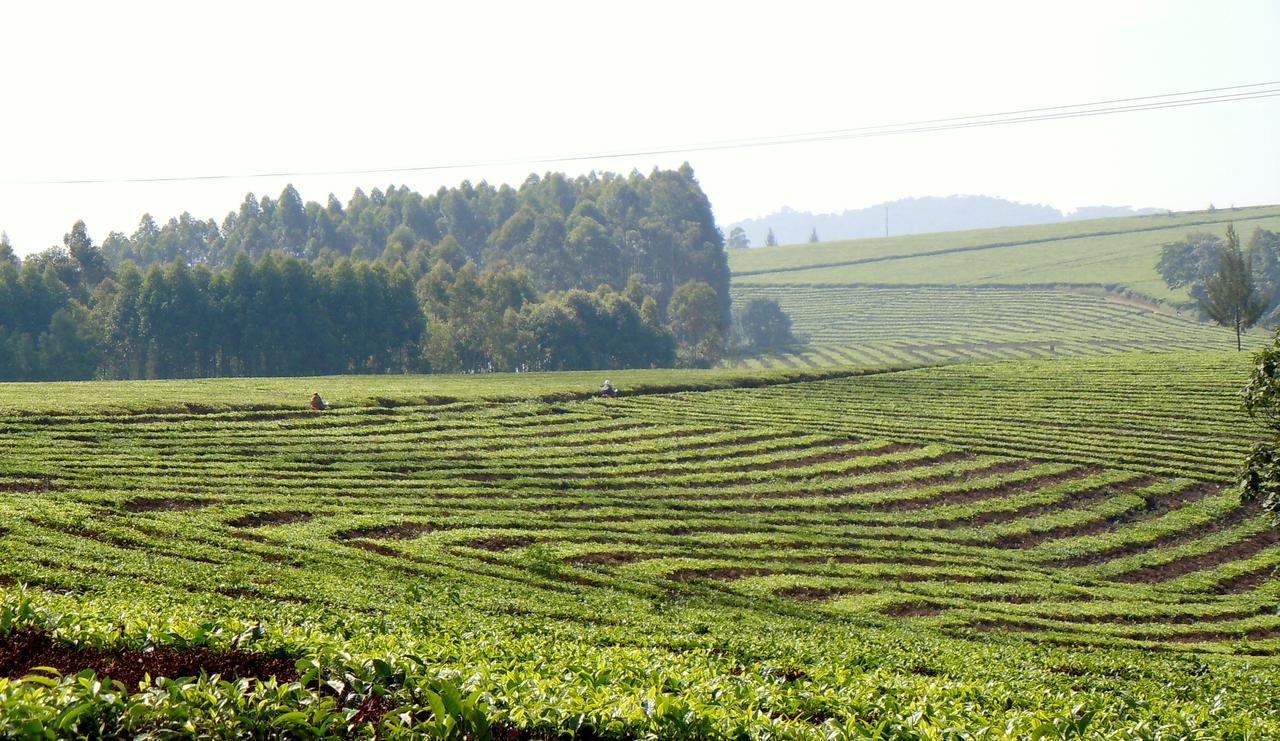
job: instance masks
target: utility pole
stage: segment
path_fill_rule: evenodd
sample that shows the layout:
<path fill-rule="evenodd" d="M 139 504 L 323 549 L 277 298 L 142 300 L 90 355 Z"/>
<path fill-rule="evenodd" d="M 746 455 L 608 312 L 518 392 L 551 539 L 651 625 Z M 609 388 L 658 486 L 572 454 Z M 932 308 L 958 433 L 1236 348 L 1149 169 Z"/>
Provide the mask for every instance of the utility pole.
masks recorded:
<path fill-rule="evenodd" d="M 889 237 L 889 218 L 888 207 L 886 203 L 884 206 L 884 231 L 885 237 Z"/>

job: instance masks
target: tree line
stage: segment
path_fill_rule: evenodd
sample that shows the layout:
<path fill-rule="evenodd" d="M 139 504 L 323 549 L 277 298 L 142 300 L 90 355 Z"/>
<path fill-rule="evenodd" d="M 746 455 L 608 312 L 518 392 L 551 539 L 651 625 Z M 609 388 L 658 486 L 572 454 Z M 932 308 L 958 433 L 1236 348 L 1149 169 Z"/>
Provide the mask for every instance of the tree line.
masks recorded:
<path fill-rule="evenodd" d="M 1240 350 L 1242 331 L 1260 322 L 1268 327 L 1280 324 L 1280 234 L 1259 228 L 1255 229 L 1246 248 L 1242 248 L 1234 224 L 1229 224 L 1222 238 L 1206 233 L 1194 233 L 1179 241 L 1163 246 L 1157 270 L 1171 288 L 1186 288 L 1205 317 L 1221 325 L 1234 328 Z"/>
<path fill-rule="evenodd" d="M 79 221 L 57 246 L 19 260 L 6 238 L 0 241 L 0 378 L 7 380 L 182 377 L 338 373 L 548 370 L 712 365 L 724 355 L 732 336 L 725 246 L 705 195 L 688 166 L 644 175 L 531 176 L 518 188 L 466 184 L 425 196 L 403 187 L 356 193 L 345 206 L 331 195 L 326 205 L 303 201 L 291 185 L 276 198 L 249 196 L 219 224 L 183 214 L 159 225 L 147 214 L 131 236 L 113 232 L 97 246 Z"/>

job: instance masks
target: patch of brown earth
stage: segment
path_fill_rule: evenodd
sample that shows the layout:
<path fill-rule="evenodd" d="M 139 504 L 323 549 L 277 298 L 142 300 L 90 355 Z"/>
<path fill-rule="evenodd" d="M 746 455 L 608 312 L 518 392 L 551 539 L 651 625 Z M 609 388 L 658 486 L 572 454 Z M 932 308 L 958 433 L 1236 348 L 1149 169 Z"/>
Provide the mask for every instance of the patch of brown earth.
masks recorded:
<path fill-rule="evenodd" d="M 1048 562 L 1055 566 L 1075 567 L 1105 562 L 1144 551 L 1148 551 L 1197 540 L 1205 536 L 1242 523 L 1252 517 L 1257 517 L 1260 510 L 1256 505 L 1247 505 L 1236 508 L 1227 514 L 1178 531 L 1167 533 L 1148 540 L 1137 542 L 1129 542 L 1094 552 Z"/>
<path fill-rule="evenodd" d="M 377 539 L 411 539 L 434 530 L 436 526 L 426 523 L 402 523 L 392 525 L 372 526 L 348 529 L 335 533 L 335 537 L 343 540 L 372 538 Z"/>
<path fill-rule="evenodd" d="M 618 552 L 605 552 L 589 553 L 571 557 L 569 561 L 581 565 L 594 565 L 609 566 L 629 564 L 639 561 L 663 557 L 659 554 L 625 551 Z"/>
<path fill-rule="evenodd" d="M 1021 578 L 1003 573 L 981 574 L 938 574 L 916 573 L 902 573 L 898 574 L 887 574 L 880 577 L 885 580 L 913 583 L 922 582 L 979 583 L 1004 584 L 1018 582 Z"/>
<path fill-rule="evenodd" d="M 143 498 L 131 500 L 121 505 L 124 510 L 131 513 L 141 513 L 159 511 L 186 511 L 206 507 L 214 503 L 213 499 L 165 497 L 161 498 Z"/>
<path fill-rule="evenodd" d="M 218 674 L 227 679 L 274 677 L 281 682 L 293 681 L 297 676 L 294 659 L 241 650 L 214 651 L 206 648 L 179 649 L 161 646 L 143 650 L 126 648 L 112 649 L 79 648 L 55 641 L 46 633 L 30 629 L 24 629 L 0 635 L 0 676 L 18 678 L 29 674 L 35 667 L 46 666 L 56 669 L 64 675 L 73 674 L 85 669 L 92 669 L 100 677 L 108 677 L 120 681 L 132 691 L 146 676 L 174 678 Z"/>
<path fill-rule="evenodd" d="M 0 480 L 0 492 L 17 492 L 40 493 L 65 490 L 67 485 L 54 481 L 51 477 L 37 474 L 20 478 L 16 478 L 5 480 Z"/>
<path fill-rule="evenodd" d="M 1212 569 L 1223 564 L 1248 558 L 1275 544 L 1280 542 L 1280 530 L 1270 528 L 1255 535 L 1242 539 L 1224 547 L 1198 556 L 1184 557 L 1167 563 L 1145 566 L 1135 570 L 1111 577 L 1112 580 L 1129 583 L 1163 582 L 1188 573 Z"/>
<path fill-rule="evenodd" d="M 356 539 L 353 539 L 345 541 L 347 545 L 380 555 L 396 558 L 403 558 L 404 554 L 401 553 L 392 548 L 373 541 Z"/>
<path fill-rule="evenodd" d="M 969 516 L 949 518 L 911 523 L 912 525 L 937 529 L 952 529 L 973 527 L 1008 522 L 1020 519 L 1034 517 L 1067 507 L 1076 508 L 1091 504 L 1113 495 L 1119 490 L 1127 488 L 1139 488 L 1153 483 L 1158 477 L 1151 475 L 1145 475 L 1128 481 L 1110 483 L 1078 491 L 1068 492 L 1061 499 L 1051 502 L 1028 505 L 1010 510 L 988 511 L 979 512 Z"/>
<path fill-rule="evenodd" d="M 1097 465 L 1069 470 L 1055 474 L 1047 474 L 1030 478 L 1007 481 L 995 484 L 968 489 L 942 492 L 934 496 L 877 503 L 864 507 L 868 511 L 915 511 L 941 506 L 964 504 L 1002 497 L 1072 480 L 1082 479 L 1100 473 L 1103 469 Z"/>
<path fill-rule="evenodd" d="M 294 524 L 308 521 L 314 517 L 314 513 L 299 511 L 268 511 L 253 513 L 228 521 L 228 525 L 237 528 L 253 528 L 274 525 Z"/>
<path fill-rule="evenodd" d="M 1215 585 L 1212 590 L 1215 594 L 1230 594 L 1248 591 L 1256 588 L 1275 576 L 1276 566 L 1268 565 L 1261 568 L 1238 575 L 1222 581 Z"/>
<path fill-rule="evenodd" d="M 1024 549 L 1031 548 L 1051 540 L 1092 535 L 1119 529 L 1126 526 L 1156 518 L 1188 503 L 1195 501 L 1220 490 L 1220 486 L 1208 483 L 1197 483 L 1171 493 L 1148 498 L 1146 504 L 1110 517 L 1073 525 L 1066 525 L 1035 532 L 1008 535 L 996 540 L 994 544 L 999 547 Z"/>

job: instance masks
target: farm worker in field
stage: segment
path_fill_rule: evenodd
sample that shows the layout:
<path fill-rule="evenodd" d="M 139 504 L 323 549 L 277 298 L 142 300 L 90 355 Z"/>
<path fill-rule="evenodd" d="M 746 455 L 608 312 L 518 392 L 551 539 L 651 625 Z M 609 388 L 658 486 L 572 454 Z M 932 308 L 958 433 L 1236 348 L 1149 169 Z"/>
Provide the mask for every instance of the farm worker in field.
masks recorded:
<path fill-rule="evenodd" d="M 317 411 L 327 409 L 327 405 L 316 391 L 311 398 L 310 405 L 312 410 Z"/>
<path fill-rule="evenodd" d="M 600 395 L 609 397 L 617 395 L 618 391 L 612 384 L 610 380 L 606 379 L 602 385 L 600 391 Z"/>

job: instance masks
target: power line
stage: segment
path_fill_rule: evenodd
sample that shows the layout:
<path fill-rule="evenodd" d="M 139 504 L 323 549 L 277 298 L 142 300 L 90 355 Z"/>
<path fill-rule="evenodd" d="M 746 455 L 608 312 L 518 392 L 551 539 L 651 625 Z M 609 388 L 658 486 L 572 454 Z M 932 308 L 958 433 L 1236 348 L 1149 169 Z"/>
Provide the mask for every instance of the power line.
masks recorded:
<path fill-rule="evenodd" d="M 390 174 L 529 164 L 588 161 L 637 156 L 647 156 L 754 148 L 935 132 L 1168 109 L 1280 97 L 1280 80 L 1171 93 L 1000 112 L 782 135 L 725 140 L 660 147 L 607 151 L 583 154 L 516 158 L 385 168 L 343 169 L 156 177 L 2 181 L 4 185 L 15 186 L 195 182 L 268 178 Z"/>

